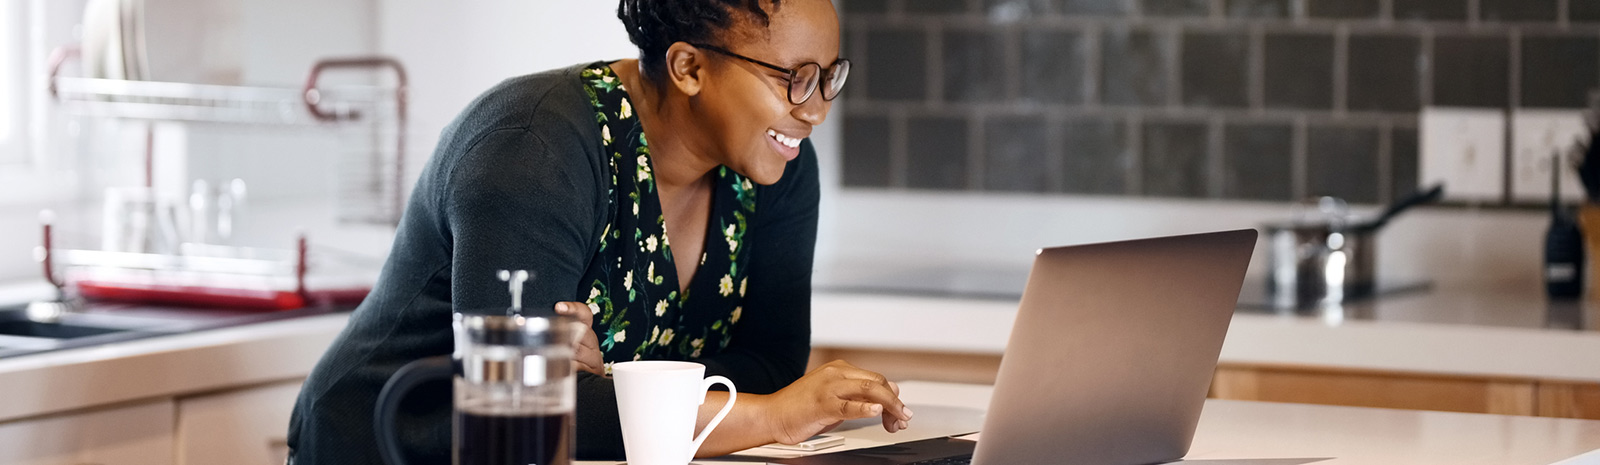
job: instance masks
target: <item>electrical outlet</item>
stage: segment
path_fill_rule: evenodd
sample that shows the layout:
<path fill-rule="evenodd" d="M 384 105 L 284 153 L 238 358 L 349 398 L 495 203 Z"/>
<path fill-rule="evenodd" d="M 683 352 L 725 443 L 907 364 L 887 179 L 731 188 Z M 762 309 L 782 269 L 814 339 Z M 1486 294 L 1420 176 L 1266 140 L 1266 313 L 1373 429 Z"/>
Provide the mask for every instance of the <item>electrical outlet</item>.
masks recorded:
<path fill-rule="evenodd" d="M 1451 200 L 1474 201 L 1500 201 L 1504 193 L 1505 115 L 1499 110 L 1430 107 L 1424 109 L 1420 116 L 1421 150 L 1419 164 L 1419 186 L 1426 186 L 1441 182 L 1445 184 L 1445 198 Z"/>
<path fill-rule="evenodd" d="M 1574 168 L 1570 164 L 1570 157 L 1580 140 L 1587 135 L 1582 114 L 1579 110 L 1542 110 L 1516 110 L 1512 116 L 1512 146 L 1511 175 L 1513 199 L 1518 202 L 1535 203 L 1546 203 L 1550 197 L 1552 158 L 1558 151 L 1562 157 L 1560 164 L 1562 199 L 1569 201 L 1580 201 L 1587 198 Z"/>

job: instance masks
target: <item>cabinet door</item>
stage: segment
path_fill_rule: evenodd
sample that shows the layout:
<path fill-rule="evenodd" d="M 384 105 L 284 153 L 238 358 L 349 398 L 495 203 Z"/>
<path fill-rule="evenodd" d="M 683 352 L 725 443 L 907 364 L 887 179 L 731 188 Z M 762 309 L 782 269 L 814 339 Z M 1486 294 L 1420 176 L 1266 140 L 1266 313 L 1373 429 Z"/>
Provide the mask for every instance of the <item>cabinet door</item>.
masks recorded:
<path fill-rule="evenodd" d="M 174 403 L 169 399 L 22 421 L 0 424 L 0 464 L 15 465 L 165 465 L 173 463 Z"/>
<path fill-rule="evenodd" d="M 286 437 L 290 414 L 302 383 L 298 380 L 208 395 L 184 398 L 178 401 L 176 463 L 180 465 L 283 465 L 287 454 Z"/>

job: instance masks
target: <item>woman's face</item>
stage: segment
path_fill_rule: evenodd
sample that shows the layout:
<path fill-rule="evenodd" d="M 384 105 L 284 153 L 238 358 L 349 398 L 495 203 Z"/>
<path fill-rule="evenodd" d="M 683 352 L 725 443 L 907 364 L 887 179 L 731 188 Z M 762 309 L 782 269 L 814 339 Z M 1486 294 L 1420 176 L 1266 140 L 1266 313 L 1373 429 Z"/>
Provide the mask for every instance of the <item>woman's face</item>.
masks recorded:
<path fill-rule="evenodd" d="M 809 99 L 797 106 L 789 101 L 787 74 L 738 59 L 706 51 L 713 63 L 700 94 L 690 102 L 709 129 L 708 135 L 722 163 L 759 184 L 771 185 L 781 178 L 786 163 L 799 155 L 798 141 L 810 136 L 814 126 L 823 122 L 832 104 L 822 98 L 821 84 Z M 839 58 L 839 26 L 832 4 L 826 0 L 790 0 L 782 2 L 780 9 L 770 14 L 770 23 L 763 34 L 758 25 L 741 25 L 748 32 L 730 31 L 721 46 L 735 53 L 790 69 L 811 61 L 826 67 Z"/>

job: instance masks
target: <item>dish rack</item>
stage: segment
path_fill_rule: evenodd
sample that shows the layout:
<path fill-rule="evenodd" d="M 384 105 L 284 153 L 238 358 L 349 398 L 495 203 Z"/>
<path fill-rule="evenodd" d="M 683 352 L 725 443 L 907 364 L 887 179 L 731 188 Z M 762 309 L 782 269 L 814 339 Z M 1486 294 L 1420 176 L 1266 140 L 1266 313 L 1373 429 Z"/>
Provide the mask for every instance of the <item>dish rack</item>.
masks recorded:
<path fill-rule="evenodd" d="M 341 128 L 365 125 L 393 124 L 392 148 L 375 136 L 369 140 L 375 148 L 340 162 L 341 177 L 352 181 L 340 184 L 338 218 L 340 222 L 397 226 L 404 204 L 404 187 L 408 81 L 404 65 L 390 57 L 326 58 L 315 63 L 301 88 L 252 87 L 69 77 L 59 75 L 63 65 L 79 55 L 76 47 L 64 47 L 51 54 L 49 92 L 58 110 L 65 115 L 108 119 Z M 98 300 L 281 311 L 313 305 L 337 305 L 358 302 L 370 291 L 370 282 L 326 282 L 318 286 L 308 286 L 307 273 L 320 262 L 308 259 L 308 241 L 303 233 L 294 239 L 294 249 L 277 249 L 185 242 L 156 253 L 58 248 L 53 219 L 41 214 L 43 241 L 36 251 L 45 278 L 60 291 L 60 301 L 70 301 L 68 295 Z M 361 85 L 323 86 L 323 75 L 335 70 L 388 71 L 393 75 L 393 86 Z M 147 132 L 143 166 L 145 188 L 153 188 L 155 159 L 152 132 Z"/>

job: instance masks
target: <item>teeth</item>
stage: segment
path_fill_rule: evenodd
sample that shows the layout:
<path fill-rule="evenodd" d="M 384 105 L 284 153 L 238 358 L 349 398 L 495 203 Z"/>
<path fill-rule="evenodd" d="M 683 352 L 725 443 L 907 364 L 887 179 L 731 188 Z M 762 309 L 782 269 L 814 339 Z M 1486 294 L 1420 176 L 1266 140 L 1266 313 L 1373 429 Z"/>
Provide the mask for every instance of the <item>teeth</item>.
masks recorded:
<path fill-rule="evenodd" d="M 777 132 L 770 128 L 767 132 L 768 135 L 787 147 L 794 148 L 801 144 L 802 139 L 789 137 Z"/>

